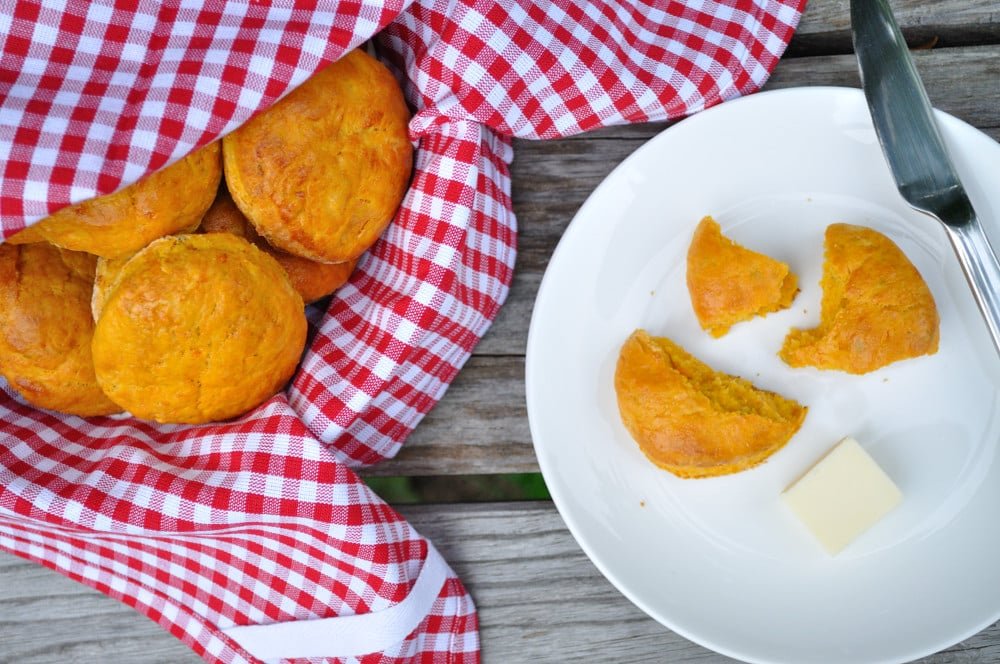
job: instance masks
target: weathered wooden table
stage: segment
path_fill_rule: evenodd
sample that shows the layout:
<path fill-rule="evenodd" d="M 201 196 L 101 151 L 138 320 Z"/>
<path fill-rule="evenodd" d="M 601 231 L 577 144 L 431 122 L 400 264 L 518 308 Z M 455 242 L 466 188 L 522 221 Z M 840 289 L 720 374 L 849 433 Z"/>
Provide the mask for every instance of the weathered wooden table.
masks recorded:
<path fill-rule="evenodd" d="M 421 532 L 430 537 L 468 586 L 480 610 L 483 658 L 487 662 L 558 661 L 731 661 L 677 636 L 636 609 L 602 577 L 574 541 L 551 503 L 429 504 L 400 508 Z M 646 125 L 605 130 L 561 141 L 515 143 L 512 198 L 519 221 L 519 253 L 512 292 L 498 319 L 442 401 L 418 428 L 397 458 L 370 471 L 374 474 L 413 476 L 537 472 L 526 416 L 523 380 L 525 341 L 534 297 L 547 261 L 565 228 L 585 198 L 614 166 L 664 126 Z M 50 662 L 193 662 L 199 659 L 178 641 L 132 609 L 42 567 L 0 553 L 0 662 L 23 664 Z M 933 104 L 1000 139 L 1000 3 L 996 0 L 891 0 L 910 45 L 920 48 L 915 57 Z M 767 88 L 812 85 L 860 85 L 850 40 L 848 0 L 812 0 L 787 54 L 774 73 Z M 1000 626 L 999 622 L 966 641 L 924 660 L 930 662 L 1000 662 Z"/>

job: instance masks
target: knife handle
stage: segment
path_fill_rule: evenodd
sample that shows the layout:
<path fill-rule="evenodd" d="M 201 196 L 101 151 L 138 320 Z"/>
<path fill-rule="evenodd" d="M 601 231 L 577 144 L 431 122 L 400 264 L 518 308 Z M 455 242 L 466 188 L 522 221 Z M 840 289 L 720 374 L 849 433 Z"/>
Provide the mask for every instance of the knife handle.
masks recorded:
<path fill-rule="evenodd" d="M 1000 353 L 1000 279 L 1000 262 L 978 219 L 974 215 L 970 222 L 957 226 L 945 226 L 949 237 L 980 310 L 990 331 L 995 348 Z"/>

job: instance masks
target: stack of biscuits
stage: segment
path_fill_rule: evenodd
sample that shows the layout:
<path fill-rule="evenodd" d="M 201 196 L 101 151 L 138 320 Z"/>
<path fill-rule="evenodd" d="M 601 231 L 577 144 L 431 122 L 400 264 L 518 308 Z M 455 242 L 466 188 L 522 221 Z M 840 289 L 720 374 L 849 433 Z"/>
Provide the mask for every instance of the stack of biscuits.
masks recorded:
<path fill-rule="evenodd" d="M 297 367 L 307 338 L 304 305 L 329 295 L 348 280 L 359 257 L 376 241 L 399 207 L 411 176 L 413 149 L 407 134 L 409 112 L 398 84 L 386 67 L 359 49 L 322 70 L 274 106 L 233 133 L 120 191 L 66 208 L 15 235 L 0 247 L 0 374 L 32 406 L 84 417 L 126 412 L 155 422 L 197 424 L 236 418 L 259 405 L 283 388 Z"/>

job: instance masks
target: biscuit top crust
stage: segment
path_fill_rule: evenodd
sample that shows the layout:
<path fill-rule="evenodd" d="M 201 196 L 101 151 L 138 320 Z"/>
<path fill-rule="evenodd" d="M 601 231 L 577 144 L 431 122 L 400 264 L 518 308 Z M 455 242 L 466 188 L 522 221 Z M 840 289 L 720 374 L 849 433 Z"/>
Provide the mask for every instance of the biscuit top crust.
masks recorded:
<path fill-rule="evenodd" d="M 91 356 L 91 341 L 94 325 L 90 312 L 90 301 L 96 258 L 92 255 L 62 250 L 46 242 L 20 246 L 0 244 L 0 369 L 13 388 L 35 406 L 82 416 L 104 415 L 119 412 L 120 408 L 107 398 L 97 383 Z"/>
<path fill-rule="evenodd" d="M 409 112 L 398 84 L 386 67 L 361 50 L 355 50 L 317 73 L 282 100 L 223 139 L 224 168 L 227 184 L 236 204 L 270 244 L 284 251 L 320 262 L 334 263 L 354 260 L 374 243 L 393 217 L 405 193 L 412 168 L 413 150 L 408 138 Z"/>
<path fill-rule="evenodd" d="M 94 333 L 93 352 L 98 381 L 111 398 L 138 417 L 162 422 L 199 423 L 228 419 L 246 412 L 280 390 L 293 373 L 304 347 L 307 326 L 301 298 L 292 288 L 279 264 L 245 240 L 226 234 L 168 236 L 156 241 L 125 263 L 107 295 Z"/>
<path fill-rule="evenodd" d="M 108 258 L 117 258 L 135 253 L 157 238 L 195 228 L 215 197 L 222 175 L 220 143 L 216 141 L 194 152 L 168 167 L 114 193 L 85 201 L 61 210 L 16 235 L 13 242 L 45 240 L 63 248 L 85 252 Z"/>

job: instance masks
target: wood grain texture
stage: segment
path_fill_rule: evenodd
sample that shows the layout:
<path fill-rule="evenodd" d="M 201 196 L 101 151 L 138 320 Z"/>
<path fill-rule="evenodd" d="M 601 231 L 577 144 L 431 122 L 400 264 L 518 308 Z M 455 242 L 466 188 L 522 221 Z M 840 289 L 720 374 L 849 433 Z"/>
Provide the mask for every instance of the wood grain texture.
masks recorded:
<path fill-rule="evenodd" d="M 551 503 L 497 503 L 477 505 L 422 505 L 399 509 L 421 533 L 430 538 L 466 584 L 479 609 L 484 662 L 491 664 L 522 662 L 693 662 L 721 664 L 733 661 L 680 637 L 643 614 L 606 581 L 578 547 Z M 132 609 L 82 585 L 7 554 L 0 554 L 0 662 L 27 664 L 130 662 L 136 664 L 193 663 L 202 661 L 177 640 Z M 920 661 L 926 664 L 951 664 L 1000 661 L 1000 624 L 996 624 L 958 645 Z"/>
<path fill-rule="evenodd" d="M 890 0 L 890 5 L 901 29 L 920 27 L 989 26 L 994 30 L 1000 23 L 1000 8 L 994 0 L 936 0 L 932 3 L 925 0 Z M 850 29 L 850 0 L 810 0 L 795 35 L 809 35 Z"/>
<path fill-rule="evenodd" d="M 635 150 L 667 126 L 661 123 L 609 128 L 566 139 L 546 142 L 515 140 L 512 173 L 512 201 L 518 220 L 518 256 L 510 295 L 493 326 L 474 351 L 479 355 L 523 355 L 533 302 L 548 260 L 565 229 L 588 196 L 615 167 Z M 930 96 L 935 106 L 996 137 L 1000 128 L 1000 45 L 917 53 L 916 59 Z M 765 89 L 777 89 L 807 85 L 859 86 L 856 59 L 851 55 L 781 61 Z"/>
<path fill-rule="evenodd" d="M 405 444 L 398 457 L 364 472 L 373 475 L 438 475 L 488 473 L 532 472 L 538 470 L 526 421 L 523 386 L 523 358 L 532 308 L 548 259 L 576 211 L 613 168 L 665 126 L 651 124 L 602 130 L 587 136 L 548 142 L 516 140 L 512 196 L 519 223 L 519 252 L 510 295 L 500 315 L 448 392 Z M 932 99 L 941 100 L 937 105 L 1000 140 L 1000 48 L 991 46 L 923 53 L 917 56 Z M 858 85 L 854 56 L 830 56 L 781 62 L 768 87 L 772 89 L 808 84 L 829 85 Z M 957 77 L 951 66 L 964 73 Z"/>
<path fill-rule="evenodd" d="M 49 664 L 71 662 L 85 664 L 102 664 L 106 662 L 133 662 L 140 664 L 194 663 L 203 661 L 185 645 L 129 606 L 36 564 L 5 553 L 0 553 L 0 662 L 14 664 Z"/>
<path fill-rule="evenodd" d="M 522 357 L 502 356 L 498 357 L 473 357 L 464 367 L 441 401 L 424 419 L 403 446 L 396 458 L 384 461 L 363 471 L 364 476 L 418 476 L 468 474 L 493 474 L 515 472 L 536 472 L 538 467 L 529 432 L 524 394 L 524 361 Z"/>
<path fill-rule="evenodd" d="M 480 610 L 484 662 L 702 662 L 713 664 L 732 662 L 670 632 L 637 610 L 604 579 L 576 545 L 551 503 L 409 506 L 400 510 L 433 541 L 468 585 Z M 398 457 L 366 472 L 382 475 L 441 475 L 535 471 L 537 466 L 527 425 L 523 382 L 525 341 L 533 302 L 549 257 L 570 220 L 590 193 L 616 165 L 667 125 L 659 123 L 610 128 L 546 143 L 516 140 L 512 171 L 514 207 L 519 219 L 519 254 L 511 294 L 494 325 L 446 395 L 409 439 Z M 0 663 L 34 664 L 127 662 L 136 664 L 201 662 L 187 647 L 131 608 L 30 562 L 0 552 Z M 1000 139 L 1000 7 L 995 0 L 890 0 L 910 44 L 922 44 L 936 37 L 941 48 L 917 53 L 917 63 L 934 104 Z M 794 40 L 767 87 L 771 89 L 805 85 L 858 85 L 855 60 L 850 53 L 848 0 L 811 0 Z M 965 664 L 1000 661 L 1000 624 L 995 624 L 960 644 L 923 660 L 923 664 Z"/>
<path fill-rule="evenodd" d="M 679 662 L 726 663 L 736 661 L 716 654 L 673 633 L 638 610 L 606 580 L 583 553 L 551 504 L 530 502 L 474 505 L 425 505 L 399 509 L 421 533 L 430 538 L 466 584 L 479 609 L 484 662 Z M 918 660 L 924 664 L 965 664 L 1000 661 L 1000 621 L 975 636 L 940 653 Z"/>
<path fill-rule="evenodd" d="M 891 0 L 890 4 L 907 41 L 912 46 L 924 45 L 935 39 L 940 46 L 956 46 L 1000 42 L 1000 9 L 995 0 L 937 0 L 931 3 L 924 0 Z M 790 57 L 821 53 L 847 53 L 851 51 L 849 0 L 827 0 L 819 2 L 813 1 L 809 3 L 787 52 Z"/>
<path fill-rule="evenodd" d="M 962 48 L 946 48 L 914 52 L 912 57 L 934 106 L 979 128 L 1000 127 L 1000 45 L 986 45 Z M 773 89 L 804 85 L 828 85 L 860 87 L 856 56 L 852 54 L 802 59 L 781 60 L 764 89 Z"/>

